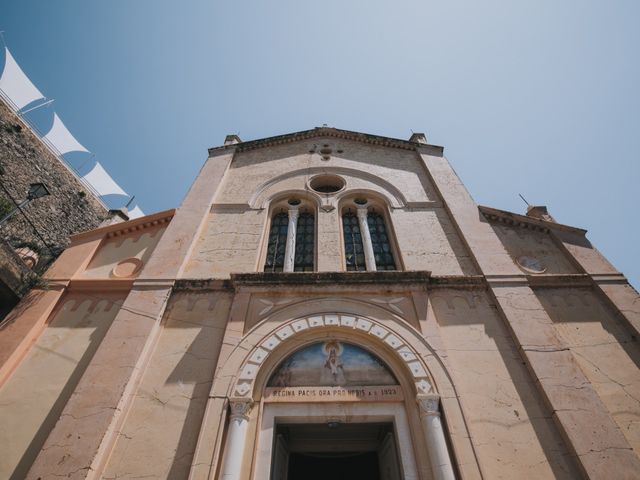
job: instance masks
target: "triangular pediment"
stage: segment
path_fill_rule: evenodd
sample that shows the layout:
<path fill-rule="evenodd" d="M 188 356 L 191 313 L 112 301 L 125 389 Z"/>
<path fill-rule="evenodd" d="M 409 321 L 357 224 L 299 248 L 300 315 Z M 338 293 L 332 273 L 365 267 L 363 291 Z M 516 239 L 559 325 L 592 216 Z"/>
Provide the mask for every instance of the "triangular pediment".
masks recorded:
<path fill-rule="evenodd" d="M 253 140 L 210 148 L 209 154 L 232 148 L 239 152 L 285 144 L 317 138 L 336 138 L 360 142 L 371 145 L 375 145 L 406 150 L 416 150 L 418 147 L 435 149 L 442 155 L 443 147 L 406 140 L 346 130 L 339 129 L 331 127 L 317 127 L 313 129 Z"/>

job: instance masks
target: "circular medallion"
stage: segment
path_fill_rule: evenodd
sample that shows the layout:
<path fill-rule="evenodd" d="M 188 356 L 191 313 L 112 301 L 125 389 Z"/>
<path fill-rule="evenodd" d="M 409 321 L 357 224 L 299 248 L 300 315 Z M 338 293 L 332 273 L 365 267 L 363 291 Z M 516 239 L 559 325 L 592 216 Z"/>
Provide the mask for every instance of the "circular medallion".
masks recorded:
<path fill-rule="evenodd" d="M 142 267 L 143 263 L 140 259 L 133 257 L 121 261 L 113 268 L 112 273 L 114 277 L 121 278 L 128 278 L 132 277 L 138 273 Z"/>
<path fill-rule="evenodd" d="M 529 273 L 540 274 L 546 272 L 546 266 L 538 259 L 534 257 L 524 255 L 517 258 L 516 262 L 521 269 Z"/>

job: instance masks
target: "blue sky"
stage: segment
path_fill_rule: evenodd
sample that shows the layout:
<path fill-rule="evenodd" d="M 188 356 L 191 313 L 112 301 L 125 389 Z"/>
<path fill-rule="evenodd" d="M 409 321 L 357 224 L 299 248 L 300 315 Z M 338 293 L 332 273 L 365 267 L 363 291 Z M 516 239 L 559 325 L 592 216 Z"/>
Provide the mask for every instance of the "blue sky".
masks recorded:
<path fill-rule="evenodd" d="M 443 145 L 448 158 L 479 204 L 523 213 L 519 192 L 532 204 L 545 204 L 559 222 L 589 229 L 588 237 L 636 286 L 640 285 L 638 206 L 640 115 L 640 2 L 634 1 L 394 1 L 204 1 L 114 0 L 98 2 L 21 0 L 0 6 L 0 29 L 17 62 L 45 95 L 55 99 L 53 108 L 38 112 L 37 121 L 46 124 L 55 109 L 78 140 L 88 148 L 126 191 L 135 195 L 146 213 L 177 207 L 206 157 L 206 148 L 221 144 L 227 133 L 238 133 L 244 141 L 324 125 L 408 139 L 412 131 L 425 131 L 431 143 Z M 71 160 L 83 162 L 77 153 Z"/>

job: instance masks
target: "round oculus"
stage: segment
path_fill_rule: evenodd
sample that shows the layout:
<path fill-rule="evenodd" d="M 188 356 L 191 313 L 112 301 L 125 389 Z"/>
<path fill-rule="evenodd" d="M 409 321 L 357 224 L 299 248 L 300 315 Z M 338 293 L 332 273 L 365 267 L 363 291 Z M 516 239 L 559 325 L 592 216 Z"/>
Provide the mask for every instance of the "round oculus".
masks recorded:
<path fill-rule="evenodd" d="M 524 255 L 517 257 L 516 262 L 521 269 L 529 273 L 540 274 L 546 272 L 546 267 L 541 260 L 535 257 Z"/>

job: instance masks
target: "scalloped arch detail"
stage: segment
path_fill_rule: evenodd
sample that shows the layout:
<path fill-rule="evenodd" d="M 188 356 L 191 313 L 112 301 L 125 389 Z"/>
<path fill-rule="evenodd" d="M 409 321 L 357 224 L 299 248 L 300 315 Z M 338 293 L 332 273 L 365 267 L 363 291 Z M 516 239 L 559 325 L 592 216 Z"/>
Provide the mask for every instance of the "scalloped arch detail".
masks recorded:
<path fill-rule="evenodd" d="M 249 353 L 240 370 L 232 390 L 232 395 L 236 397 L 248 397 L 253 391 L 256 378 L 261 367 L 267 359 L 279 345 L 300 333 L 324 327 L 329 327 L 347 331 L 355 331 L 368 334 L 383 342 L 392 349 L 411 374 L 417 393 L 431 393 L 435 390 L 426 365 L 414 349 L 395 332 L 390 331 L 389 328 L 374 320 L 354 315 L 338 314 L 322 314 L 303 317 L 292 320 L 280 325 L 266 336 L 266 338 Z"/>

